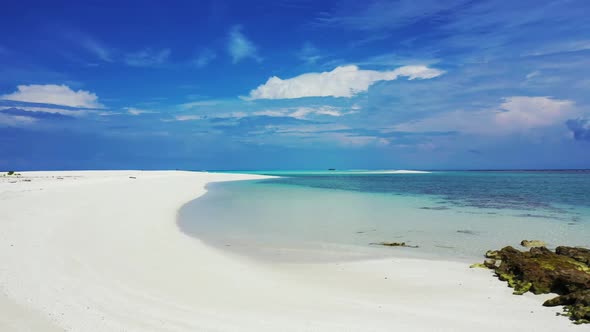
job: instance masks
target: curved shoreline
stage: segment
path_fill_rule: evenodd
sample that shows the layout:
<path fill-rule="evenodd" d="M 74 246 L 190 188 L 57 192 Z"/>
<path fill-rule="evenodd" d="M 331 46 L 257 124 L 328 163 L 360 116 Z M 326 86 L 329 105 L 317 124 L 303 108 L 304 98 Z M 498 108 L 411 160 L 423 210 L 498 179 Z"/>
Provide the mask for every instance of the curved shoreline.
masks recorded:
<path fill-rule="evenodd" d="M 555 317 L 556 309 L 538 307 L 544 297 L 511 295 L 511 290 L 491 277 L 488 271 L 470 269 L 462 263 L 399 258 L 346 263 L 306 264 L 262 264 L 224 254 L 181 232 L 176 225 L 175 218 L 180 206 L 205 192 L 204 185 L 209 182 L 251 179 L 252 175 L 174 172 L 106 171 L 102 172 L 28 172 L 16 183 L 0 179 L 0 242 L 4 248 L 0 253 L 0 295 L 30 310 L 29 314 L 16 316 L 8 326 L 0 320 L 0 328 L 27 331 L 26 320 L 36 318 L 50 322 L 44 332 L 56 326 L 71 331 L 305 331 L 390 331 L 394 329 L 452 331 L 495 331 L 499 329 L 548 331 L 577 329 L 561 317 Z"/>
<path fill-rule="evenodd" d="M 349 243 L 322 243 L 315 241 L 306 241 L 299 239 L 291 241 L 282 241 L 270 243 L 254 238 L 243 239 L 241 232 L 239 238 L 220 238 L 216 236 L 208 236 L 204 235 L 202 226 L 193 229 L 195 221 L 190 217 L 199 216 L 207 203 L 219 204 L 227 200 L 213 202 L 209 201 L 203 202 L 206 198 L 220 188 L 209 188 L 211 184 L 216 185 L 215 181 L 207 184 L 205 193 L 183 204 L 179 209 L 176 223 L 181 232 L 204 243 L 210 247 L 236 257 L 251 259 L 264 263 L 293 263 L 297 264 L 314 263 L 345 263 L 383 259 L 400 258 L 417 259 L 429 261 L 446 261 L 471 265 L 474 261 L 479 261 L 481 257 L 448 257 L 431 252 L 425 252 L 404 248 L 398 248 L 394 251 L 389 248 L 381 248 L 370 245 L 368 240 L 364 245 Z M 207 219 L 202 219 L 202 222 L 208 223 Z M 311 190 L 323 190 L 316 188 L 311 188 Z M 261 232 L 265 230 L 255 230 Z M 267 176 L 271 178 L 276 176 Z"/>

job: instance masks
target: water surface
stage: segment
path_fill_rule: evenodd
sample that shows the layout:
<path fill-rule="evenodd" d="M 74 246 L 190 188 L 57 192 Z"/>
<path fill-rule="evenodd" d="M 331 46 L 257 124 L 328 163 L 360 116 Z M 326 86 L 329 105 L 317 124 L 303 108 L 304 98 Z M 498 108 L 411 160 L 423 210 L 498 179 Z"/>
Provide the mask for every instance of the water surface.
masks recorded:
<path fill-rule="evenodd" d="M 356 259 L 397 255 L 469 261 L 479 260 L 486 250 L 510 245 L 517 246 L 522 239 L 539 239 L 547 241 L 549 245 L 590 245 L 590 173 L 581 171 L 531 172 L 435 172 L 424 174 L 380 174 L 361 172 L 272 172 L 283 177 L 257 181 L 245 181 L 211 184 L 206 195 L 189 203 L 180 211 L 179 224 L 182 230 L 210 244 L 231 252 L 252 257 L 285 261 L 310 261 Z M 384 241 L 405 242 L 420 248 L 391 248 L 372 245 Z"/>

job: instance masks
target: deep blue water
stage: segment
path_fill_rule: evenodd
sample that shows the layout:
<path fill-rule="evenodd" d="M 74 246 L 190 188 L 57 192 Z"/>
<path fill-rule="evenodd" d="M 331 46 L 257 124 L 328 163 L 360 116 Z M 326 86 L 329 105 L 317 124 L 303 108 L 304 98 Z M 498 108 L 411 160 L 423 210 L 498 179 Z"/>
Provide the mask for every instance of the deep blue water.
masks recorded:
<path fill-rule="evenodd" d="M 435 172 L 424 174 L 351 174 L 312 173 L 272 172 L 268 174 L 286 176 L 284 177 L 266 181 L 267 184 L 278 184 L 373 193 L 382 193 L 400 195 L 427 195 L 439 197 L 442 203 L 463 206 L 498 209 L 545 210 L 565 212 L 560 208 L 564 205 L 590 207 L 590 171 L 465 171 L 463 172 Z"/>

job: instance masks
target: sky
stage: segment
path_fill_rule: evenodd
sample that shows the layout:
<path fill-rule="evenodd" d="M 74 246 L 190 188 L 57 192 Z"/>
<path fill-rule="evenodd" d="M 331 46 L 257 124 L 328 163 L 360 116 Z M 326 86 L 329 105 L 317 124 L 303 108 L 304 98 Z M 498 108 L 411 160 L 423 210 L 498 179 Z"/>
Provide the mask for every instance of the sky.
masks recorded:
<path fill-rule="evenodd" d="M 590 2 L 583 0 L 445 0 L 382 0 L 164 1 L 23 1 L 6 2 L 0 14 L 0 137 L 0 170 L 105 169 L 180 169 L 203 170 L 302 169 L 509 169 L 590 168 L 590 19 Z"/>

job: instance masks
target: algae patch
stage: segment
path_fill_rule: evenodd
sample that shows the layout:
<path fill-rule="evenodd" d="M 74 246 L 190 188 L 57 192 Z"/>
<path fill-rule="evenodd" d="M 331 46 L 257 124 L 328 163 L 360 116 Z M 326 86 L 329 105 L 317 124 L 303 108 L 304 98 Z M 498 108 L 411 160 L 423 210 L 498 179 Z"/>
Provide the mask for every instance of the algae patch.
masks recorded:
<path fill-rule="evenodd" d="M 577 324 L 590 323 L 590 258 L 590 249 L 560 246 L 554 252 L 544 247 L 533 247 L 528 251 L 520 251 L 510 246 L 497 250 L 491 250 L 486 253 L 487 260 L 482 264 L 475 264 L 471 267 L 484 267 L 494 270 L 497 277 L 501 280 L 507 282 L 509 287 L 514 288 L 514 294 L 519 295 L 529 292 L 536 294 L 556 293 L 560 295 L 545 302 L 543 306 L 564 306 L 565 315 Z"/>

